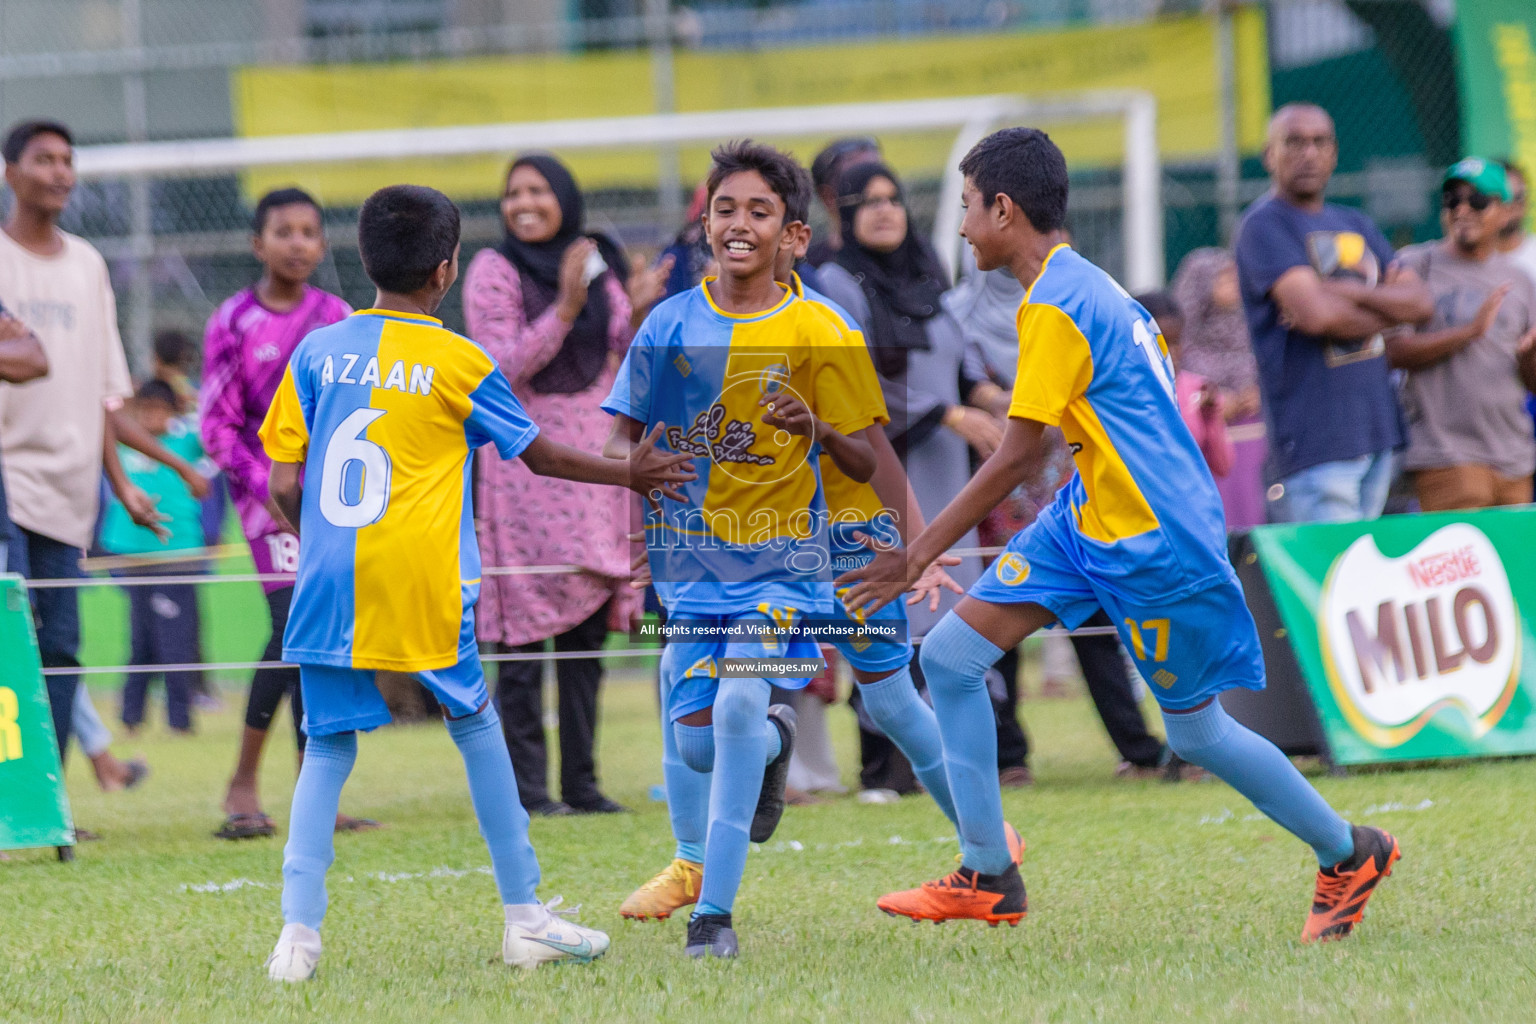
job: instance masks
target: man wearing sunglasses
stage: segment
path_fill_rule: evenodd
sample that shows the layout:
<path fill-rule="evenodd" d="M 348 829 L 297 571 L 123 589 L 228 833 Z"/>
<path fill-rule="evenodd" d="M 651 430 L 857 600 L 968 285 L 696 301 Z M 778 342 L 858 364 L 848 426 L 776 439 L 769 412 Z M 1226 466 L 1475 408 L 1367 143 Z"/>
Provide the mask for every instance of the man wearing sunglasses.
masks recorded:
<path fill-rule="evenodd" d="M 1270 444 L 1270 515 L 1272 520 L 1303 522 L 1372 519 L 1381 513 L 1392 477 L 1394 451 L 1402 446 L 1403 430 L 1384 355 L 1383 333 L 1402 324 L 1420 324 L 1434 313 L 1427 290 L 1411 271 L 1402 270 L 1382 233 L 1361 211 L 1324 202 L 1325 190 L 1339 157 L 1332 117 L 1314 104 L 1289 104 L 1275 111 L 1263 156 L 1274 188 L 1248 208 L 1234 242 L 1243 303 L 1258 364 Z"/>
<path fill-rule="evenodd" d="M 1536 468 L 1536 440 L 1524 399 L 1536 385 L 1536 284 L 1500 247 L 1500 234 L 1509 216 L 1510 184 L 1501 164 L 1472 156 L 1453 165 L 1444 176 L 1442 191 L 1443 240 L 1408 247 L 1400 255 L 1401 263 L 1425 280 L 1435 303 L 1435 316 L 1417 329 L 1393 334 L 1386 341 L 1390 364 L 1409 371 L 1402 395 L 1409 428 L 1409 445 L 1403 464 L 1412 474 L 1422 510 L 1439 511 L 1531 502 L 1533 473 Z"/>

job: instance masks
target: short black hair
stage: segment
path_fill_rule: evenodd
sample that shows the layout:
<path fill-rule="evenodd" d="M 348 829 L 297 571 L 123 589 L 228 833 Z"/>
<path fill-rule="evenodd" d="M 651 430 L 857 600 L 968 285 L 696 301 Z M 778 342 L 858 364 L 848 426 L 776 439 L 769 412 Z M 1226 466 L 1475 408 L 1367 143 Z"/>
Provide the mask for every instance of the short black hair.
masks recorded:
<path fill-rule="evenodd" d="M 792 156 L 771 146 L 746 139 L 729 142 L 714 149 L 711 154 L 713 162 L 706 183 L 710 202 L 724 180 L 733 174 L 750 171 L 758 173 L 786 205 L 784 224 L 797 220 L 804 222 L 809 216 L 810 196 L 807 177 L 804 170 Z"/>
<path fill-rule="evenodd" d="M 841 165 L 847 157 L 859 153 L 872 153 L 878 156 L 881 152 L 879 142 L 872 137 L 859 136 L 840 138 L 825 146 L 812 161 L 811 173 L 814 187 L 818 188 L 836 185 L 841 175 Z"/>
<path fill-rule="evenodd" d="M 1159 321 L 1166 319 L 1182 318 L 1183 314 L 1170 292 L 1164 288 L 1139 294 L 1133 297 L 1153 318 Z"/>
<path fill-rule="evenodd" d="M 52 134 L 60 137 L 73 148 L 74 144 L 73 135 L 67 126 L 57 121 L 36 119 L 23 121 L 16 124 L 8 131 L 0 151 L 6 164 L 13 164 L 18 162 L 30 141 L 38 135 Z"/>
<path fill-rule="evenodd" d="M 165 329 L 156 333 L 153 340 L 153 349 L 156 360 L 165 365 L 182 367 L 192 363 L 195 352 L 194 343 L 187 333 L 178 329 Z"/>
<path fill-rule="evenodd" d="M 315 209 L 317 215 L 323 215 L 323 211 L 317 200 L 304 190 L 294 187 L 286 187 L 267 192 L 258 200 L 253 214 L 252 223 L 253 234 L 260 235 L 264 229 L 267 216 L 272 210 L 289 205 L 307 205 Z"/>
<path fill-rule="evenodd" d="M 960 169 L 981 194 L 983 203 L 990 208 L 997 193 L 1006 194 L 1024 213 L 1035 230 L 1044 233 L 1062 228 L 1065 222 L 1068 193 L 1068 172 L 1063 154 L 1044 132 L 1034 128 L 1015 127 L 997 131 L 977 143 L 960 162 Z"/>
<path fill-rule="evenodd" d="M 134 397 L 137 402 L 159 402 L 170 406 L 173 410 L 179 407 L 178 397 L 174 389 L 167 383 L 158 379 L 151 379 L 142 384 L 135 393 Z"/>
<path fill-rule="evenodd" d="M 1502 158 L 1497 161 L 1507 174 L 1505 175 L 1513 174 L 1528 182 L 1528 176 L 1523 167 L 1511 158 Z"/>
<path fill-rule="evenodd" d="M 361 206 L 358 223 L 358 238 L 360 254 L 367 276 L 380 290 L 401 294 L 409 294 L 423 289 L 439 264 L 452 259 L 460 238 L 460 214 L 458 208 L 446 195 L 429 187 L 413 185 L 393 185 L 376 191 Z"/>

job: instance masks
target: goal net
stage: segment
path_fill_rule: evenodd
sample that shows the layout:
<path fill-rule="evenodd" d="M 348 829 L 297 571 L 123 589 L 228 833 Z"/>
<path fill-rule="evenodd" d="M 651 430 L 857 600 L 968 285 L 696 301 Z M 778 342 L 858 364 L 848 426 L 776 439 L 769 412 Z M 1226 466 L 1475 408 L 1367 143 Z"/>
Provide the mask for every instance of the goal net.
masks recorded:
<path fill-rule="evenodd" d="M 152 331 L 175 327 L 197 335 L 213 306 L 258 276 L 250 248 L 250 211 L 261 191 L 289 184 L 307 188 L 325 205 L 330 251 L 315 283 L 363 306 L 372 296 L 356 252 L 355 217 L 362 199 L 377 186 L 404 181 L 437 186 L 458 201 L 464 213 L 464 259 L 503 236 L 497 201 L 510 155 L 529 149 L 550 150 L 568 161 L 587 195 L 588 227 L 613 233 L 642 258 L 678 233 L 692 190 L 707 171 L 709 148 L 731 138 L 752 137 L 785 145 L 807 164 L 825 142 L 846 135 L 875 136 L 907 188 L 912 215 L 952 269 L 961 261 L 958 160 L 975 141 L 1000 126 L 1026 124 L 1043 127 L 1061 141 L 1074 175 L 1069 223 L 1078 247 L 1134 291 L 1164 283 L 1163 218 L 1155 100 L 1137 91 L 1100 91 L 1045 97 L 1004 95 L 316 134 L 273 135 L 81 147 L 76 158 L 83 185 L 64 226 L 93 240 L 109 259 L 129 327 L 125 339 L 136 362 L 144 358 Z M 449 326 L 460 326 L 459 301 L 451 295 L 443 308 Z M 824 210 L 812 215 L 816 231 L 825 231 Z"/>

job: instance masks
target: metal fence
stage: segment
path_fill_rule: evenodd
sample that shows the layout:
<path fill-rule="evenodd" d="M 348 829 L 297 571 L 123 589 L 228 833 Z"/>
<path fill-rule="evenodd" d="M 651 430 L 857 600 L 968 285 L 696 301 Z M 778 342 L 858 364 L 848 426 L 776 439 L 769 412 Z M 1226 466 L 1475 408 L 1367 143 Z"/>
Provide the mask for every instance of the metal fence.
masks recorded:
<path fill-rule="evenodd" d="M 666 82 L 673 54 L 712 48 L 751 49 L 822 40 L 1022 30 L 1088 22 L 1133 23 L 1169 14 L 1203 11 L 1220 22 L 1231 5 L 1195 0 L 806 0 L 796 3 L 702 1 L 685 7 L 660 0 L 590 0 L 569 6 L 588 17 L 567 17 L 564 2 L 477 0 L 7 0 L 0 4 L 0 122 L 47 113 L 70 122 L 85 143 L 233 135 L 231 69 L 262 64 L 327 63 L 512 53 L 647 50 L 652 58 L 659 107 L 671 102 Z M 1434 171 L 1459 155 L 1456 82 L 1449 31 L 1451 0 L 1265 0 L 1272 104 L 1304 99 L 1323 103 L 1338 121 L 1342 154 L 1333 196 L 1364 206 L 1398 242 L 1434 232 Z M 131 356 L 140 365 L 152 331 L 171 326 L 197 334 L 212 307 L 258 274 L 249 250 L 248 201 L 235 174 L 186 179 L 97 181 L 82 186 L 64 225 L 97 243 L 111 264 Z M 1195 246 L 1220 243 L 1230 233 L 1237 211 L 1266 187 L 1259 161 L 1236 152 L 1235 112 L 1228 108 L 1224 151 L 1208 161 L 1163 166 L 1167 269 Z M 589 197 L 597 221 L 633 244 L 651 245 L 669 236 L 686 201 L 686 184 L 673 181 L 670 187 L 609 189 Z M 1113 272 L 1121 270 L 1121 189 L 1117 170 L 1088 171 L 1075 178 L 1071 217 L 1078 245 Z M 332 250 L 317 283 L 360 302 L 369 294 L 354 244 L 354 207 L 327 211 Z M 494 202 L 466 201 L 465 255 L 501 235 Z M 931 223 L 940 167 L 898 167 L 909 179 L 919 226 Z M 460 306 L 452 295 L 444 307 L 452 324 Z"/>

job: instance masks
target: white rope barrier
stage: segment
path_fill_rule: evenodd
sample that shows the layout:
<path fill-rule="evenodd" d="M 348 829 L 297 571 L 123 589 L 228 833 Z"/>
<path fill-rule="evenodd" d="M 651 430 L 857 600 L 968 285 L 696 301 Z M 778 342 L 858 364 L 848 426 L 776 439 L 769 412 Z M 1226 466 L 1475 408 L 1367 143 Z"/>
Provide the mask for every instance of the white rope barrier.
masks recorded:
<path fill-rule="evenodd" d="M 212 583 L 257 583 L 294 581 L 295 573 L 195 574 L 165 575 L 136 573 L 128 576 L 29 579 L 24 582 L 30 589 L 82 589 L 104 586 L 198 585 Z M 118 564 L 103 566 L 107 559 L 86 559 L 81 562 L 82 570 L 107 568 L 140 570 L 161 564 L 175 564 L 231 557 L 219 549 L 202 549 L 219 553 L 164 559 L 155 558 L 139 561 L 126 558 L 111 560 Z M 505 577 L 529 575 L 554 575 L 585 571 L 582 567 L 568 564 L 490 567 L 483 570 L 482 577 Z M 1004 551 L 1004 547 L 977 547 L 952 550 L 946 553 L 959 557 L 985 557 L 994 556 Z"/>
<path fill-rule="evenodd" d="M 196 585 L 215 582 L 232 583 L 292 582 L 294 573 L 250 573 L 245 574 L 200 574 L 38 579 L 25 581 L 28 587 L 38 589 L 86 588 L 100 586 Z M 244 662 L 188 663 L 118 666 L 57 667 L 44 669 L 42 675 L 159 674 L 169 672 L 241 672 L 267 668 L 297 667 L 287 662 L 248 661 Z M 621 648 L 605 650 L 481 654 L 480 660 L 487 663 L 560 661 L 586 659 L 659 657 L 662 647 L 651 648 Z M 562 574 L 583 571 L 580 567 L 572 565 L 490 567 L 482 572 L 485 577 Z M 1116 636 L 1118 631 L 1113 626 L 1094 626 L 1053 634 L 1071 637 Z M 949 554 L 960 557 L 994 556 L 1002 552 L 1003 547 L 976 547 L 950 550 Z M 194 558 L 157 559 L 134 564 L 135 569 L 161 562 L 182 562 L 231 556 L 228 551 L 210 549 L 218 554 L 204 554 Z M 911 638 L 913 645 L 921 645 L 924 636 Z M 83 569 L 94 560 L 82 560 Z"/>
<path fill-rule="evenodd" d="M 210 583 L 293 582 L 296 577 L 294 573 L 249 573 L 237 574 L 134 575 L 119 577 L 50 578 L 25 581 L 27 586 L 34 589 L 84 589 L 103 586 L 197 585 Z M 573 565 L 549 565 L 545 566 L 492 567 L 483 571 L 482 576 L 491 577 L 530 575 L 550 575 L 582 571 L 580 567 Z"/>
<path fill-rule="evenodd" d="M 250 662 L 190 663 L 123 666 L 56 667 L 43 669 L 43 676 L 121 674 L 128 675 L 202 671 L 232 672 L 251 671 L 264 668 L 285 668 L 298 667 L 291 662 Z M 480 654 L 483 663 L 552 661 L 617 658 L 654 658 L 660 656 L 663 646 L 646 648 L 620 648 L 601 650 L 554 652 L 527 652 Z M 1092 626 L 1050 634 L 1071 637 L 1116 636 L 1118 631 L 1112 626 Z M 925 637 L 920 635 L 910 639 L 914 646 L 921 645 Z"/>

